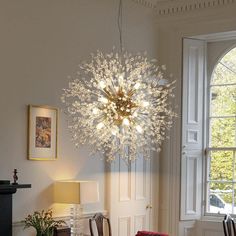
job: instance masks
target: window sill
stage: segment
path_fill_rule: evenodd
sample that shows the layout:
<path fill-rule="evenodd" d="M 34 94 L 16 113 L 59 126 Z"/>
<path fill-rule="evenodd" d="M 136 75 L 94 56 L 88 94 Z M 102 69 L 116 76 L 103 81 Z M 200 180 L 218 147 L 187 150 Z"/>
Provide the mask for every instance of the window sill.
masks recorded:
<path fill-rule="evenodd" d="M 220 223 L 218 222 L 222 223 L 224 216 L 224 214 L 215 215 L 215 214 L 213 215 L 207 215 L 200 217 L 202 218 L 197 221 L 204 222 L 213 222 Z"/>

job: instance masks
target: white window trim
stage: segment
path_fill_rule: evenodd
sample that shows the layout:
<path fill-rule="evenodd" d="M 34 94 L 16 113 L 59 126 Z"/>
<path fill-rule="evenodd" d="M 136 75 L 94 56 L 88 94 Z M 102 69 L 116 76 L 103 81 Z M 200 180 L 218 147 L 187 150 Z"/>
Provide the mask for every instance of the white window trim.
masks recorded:
<path fill-rule="evenodd" d="M 204 86 L 204 103 L 203 110 L 204 108 L 203 114 L 204 112 L 203 131 L 204 136 L 203 145 L 204 150 L 203 163 L 203 179 L 202 183 L 203 183 L 202 197 L 203 201 L 202 206 L 202 215 L 201 220 L 208 221 L 222 222 L 222 217 L 226 214 L 207 213 L 206 210 L 207 205 L 206 201 L 208 200 L 207 197 L 207 178 L 209 162 L 208 154 L 210 150 L 214 150 L 213 149 L 217 150 L 217 148 L 212 148 L 209 150 L 209 135 L 210 123 L 209 119 L 210 107 L 210 85 L 215 66 L 217 65 L 218 61 L 222 58 L 232 49 L 236 47 L 236 42 L 235 42 L 222 53 L 216 59 L 214 65 L 211 70 L 210 72 L 208 69 L 208 58 L 207 56 L 208 50 L 206 50 L 206 61 L 205 59 L 206 66 Z M 205 43 L 214 42 L 227 41 L 232 40 L 236 40 L 236 33 L 234 30 L 234 32 L 227 34 L 217 34 L 213 36 L 216 38 L 212 39 L 209 35 L 209 39 Z M 220 148 L 220 150 L 231 150 L 234 148 Z"/>
<path fill-rule="evenodd" d="M 207 51 L 206 49 L 205 58 L 205 65 L 204 69 L 205 79 L 203 82 L 203 91 L 204 95 L 203 100 L 204 101 L 203 106 L 203 128 L 202 126 L 203 132 L 203 147 L 202 170 L 202 195 L 201 212 L 201 216 L 198 220 L 202 221 L 221 222 L 222 222 L 222 218 L 223 214 L 216 215 L 215 213 L 205 213 L 206 201 L 206 196 L 207 186 L 206 181 L 207 167 L 208 169 L 207 162 L 208 164 L 207 159 L 206 161 L 207 155 L 205 154 L 209 138 L 208 136 L 209 132 L 208 133 L 209 124 L 208 120 L 209 114 L 208 115 L 209 109 L 209 98 L 210 98 L 209 94 L 210 90 L 208 89 L 210 84 L 211 75 L 209 75 L 206 64 L 207 62 Z M 232 40 L 236 40 L 236 31 L 231 31 L 233 32 L 224 32 L 215 34 L 201 35 L 196 36 L 188 37 L 189 39 L 202 40 L 206 42 L 204 43 L 215 42 L 225 41 Z M 212 75 L 212 73 L 214 69 L 212 69 L 211 73 Z M 183 221 L 188 219 L 181 219 Z M 181 185 L 183 184 L 181 181 Z M 218 59 L 216 62 L 217 63 Z"/>
<path fill-rule="evenodd" d="M 218 222 L 222 222 L 222 217 L 226 214 L 224 213 L 219 214 L 215 213 L 210 213 L 206 212 L 207 203 L 205 202 L 209 199 L 206 199 L 207 193 L 207 176 L 209 167 L 208 154 L 210 151 L 215 150 L 234 150 L 236 149 L 231 147 L 213 148 L 207 148 L 211 145 L 209 145 L 210 123 L 209 116 L 210 118 L 210 87 L 212 87 L 212 85 L 210 85 L 213 73 L 215 68 L 220 60 L 231 50 L 236 47 L 236 42 L 231 45 L 232 46 L 227 47 L 223 53 L 218 57 L 210 71 L 206 70 L 208 69 L 208 61 L 207 54 L 208 50 L 206 50 L 206 64 L 205 68 L 206 68 L 205 74 L 204 91 L 204 99 L 205 103 L 204 110 L 204 119 L 203 123 L 204 141 L 204 147 L 203 145 L 204 150 L 203 171 L 203 193 L 202 200 L 203 198 L 202 211 L 202 219 L 205 220 L 213 220 Z M 220 40 L 214 39 L 214 41 L 206 41 L 206 43 L 211 42 L 218 42 L 223 41 L 236 40 L 236 31 L 235 33 L 234 31 L 235 35 L 234 38 L 231 33 L 229 37 L 222 37 L 225 39 L 220 38 Z M 226 84 L 222 84 L 222 86 L 228 85 Z M 236 216 L 236 213 L 233 215 Z M 233 85 L 235 84 L 231 84 L 229 85 Z M 229 182 L 232 183 L 232 181 Z"/>

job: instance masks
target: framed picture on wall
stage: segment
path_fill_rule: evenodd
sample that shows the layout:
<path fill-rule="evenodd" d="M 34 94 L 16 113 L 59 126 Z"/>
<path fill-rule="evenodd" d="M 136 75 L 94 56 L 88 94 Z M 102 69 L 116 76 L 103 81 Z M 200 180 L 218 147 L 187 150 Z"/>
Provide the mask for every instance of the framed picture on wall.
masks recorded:
<path fill-rule="evenodd" d="M 57 149 L 58 127 L 58 109 L 53 107 L 45 106 L 29 105 L 28 108 L 28 160 L 57 160 Z"/>

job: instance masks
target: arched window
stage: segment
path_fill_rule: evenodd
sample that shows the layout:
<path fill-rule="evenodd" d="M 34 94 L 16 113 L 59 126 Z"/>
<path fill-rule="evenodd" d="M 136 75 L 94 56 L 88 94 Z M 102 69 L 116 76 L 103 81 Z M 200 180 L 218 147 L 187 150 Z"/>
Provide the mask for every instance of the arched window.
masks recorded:
<path fill-rule="evenodd" d="M 227 213 L 236 214 L 236 47 L 225 54 L 217 63 L 212 74 L 208 89 L 209 94 L 208 125 L 207 160 L 207 202 L 206 213 Z"/>

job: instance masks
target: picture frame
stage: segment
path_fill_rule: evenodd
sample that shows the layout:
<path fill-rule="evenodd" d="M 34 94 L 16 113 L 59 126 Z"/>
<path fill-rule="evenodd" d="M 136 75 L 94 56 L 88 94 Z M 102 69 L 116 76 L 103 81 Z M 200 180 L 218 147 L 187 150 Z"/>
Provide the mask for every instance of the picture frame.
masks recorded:
<path fill-rule="evenodd" d="M 46 106 L 32 105 L 28 105 L 28 151 L 27 155 L 29 160 L 56 160 L 57 158 L 58 132 L 58 109 L 54 107 Z"/>

